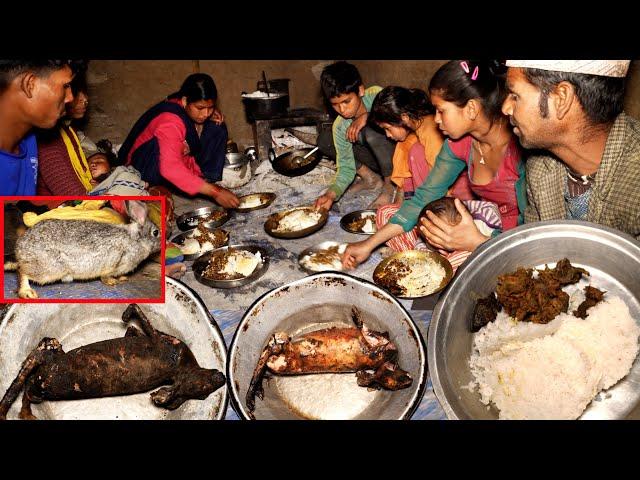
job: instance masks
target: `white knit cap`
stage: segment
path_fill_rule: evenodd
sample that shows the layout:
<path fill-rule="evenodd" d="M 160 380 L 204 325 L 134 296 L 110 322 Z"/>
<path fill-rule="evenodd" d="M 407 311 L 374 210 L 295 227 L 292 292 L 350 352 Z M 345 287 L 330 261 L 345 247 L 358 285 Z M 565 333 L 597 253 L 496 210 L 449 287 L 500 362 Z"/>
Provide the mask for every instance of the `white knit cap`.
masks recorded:
<path fill-rule="evenodd" d="M 625 77 L 629 68 L 630 60 L 506 60 L 506 67 L 513 67 L 532 68 L 546 70 L 575 73 L 597 75 L 611 77 Z"/>

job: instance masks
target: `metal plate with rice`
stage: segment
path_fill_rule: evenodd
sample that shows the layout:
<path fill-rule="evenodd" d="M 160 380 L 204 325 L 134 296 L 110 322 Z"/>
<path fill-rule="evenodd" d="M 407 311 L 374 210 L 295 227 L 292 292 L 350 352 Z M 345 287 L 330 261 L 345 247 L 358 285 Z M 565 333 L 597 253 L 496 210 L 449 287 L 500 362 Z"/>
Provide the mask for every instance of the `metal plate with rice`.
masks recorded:
<path fill-rule="evenodd" d="M 86 344 L 124 336 L 128 325 L 122 321 L 122 313 L 127 308 L 127 303 L 55 303 L 37 304 L 13 304 L 4 316 L 0 325 L 0 392 L 2 396 L 18 372 L 23 361 L 44 337 L 53 337 L 59 340 L 66 352 Z M 40 419 L 118 419 L 175 420 L 179 419 L 202 420 L 224 419 L 228 403 L 228 386 L 223 386 L 203 400 L 189 400 L 173 411 L 155 407 L 149 396 L 151 391 L 130 395 L 78 400 L 48 401 L 32 405 L 34 415 Z M 180 281 L 166 277 L 166 292 L 165 303 L 153 303 L 140 305 L 156 329 L 174 336 L 185 342 L 202 368 L 214 368 L 225 373 L 226 349 L 220 329 L 199 296 Z M 7 418 L 15 419 L 20 411 L 21 395 L 9 410 Z"/>
<path fill-rule="evenodd" d="M 202 256 L 195 261 L 192 267 L 196 280 L 205 285 L 215 288 L 234 288 L 246 285 L 258 279 L 267 271 L 269 264 L 269 257 L 267 252 L 264 248 L 254 245 L 248 245 L 240 244 L 238 245 L 225 246 L 207 253 Z M 203 274 L 213 256 L 222 254 L 227 252 L 230 248 L 238 250 L 244 250 L 253 254 L 260 253 L 261 261 L 255 268 L 251 274 L 245 277 L 236 279 L 214 279 L 205 277 Z"/>
<path fill-rule="evenodd" d="M 193 237 L 191 236 L 198 230 L 194 228 L 195 229 L 188 230 L 173 237 L 170 241 L 175 244 L 182 248 L 184 246 L 184 242 L 188 239 Z M 208 251 L 198 251 L 200 252 L 189 254 L 183 254 L 185 261 L 189 261 L 194 260 L 198 258 Z M 223 229 L 219 229 L 226 235 L 226 239 L 222 245 L 214 246 L 214 249 L 217 248 L 228 245 L 229 241 L 229 232 Z M 214 228 L 215 229 L 206 229 L 211 231 L 218 230 Z"/>
<path fill-rule="evenodd" d="M 377 232 L 376 223 L 376 210 L 372 209 L 365 209 L 351 212 L 343 216 L 340 221 L 340 225 L 342 229 L 350 233 L 365 235 L 372 235 Z M 355 221 L 361 220 L 364 217 L 372 217 L 372 221 L 374 229 L 374 232 L 366 232 L 361 229 L 355 229 L 350 226 Z"/>
<path fill-rule="evenodd" d="M 176 220 L 177 225 L 180 230 L 185 231 L 197 227 L 200 221 L 210 216 L 216 212 L 216 214 L 219 218 L 204 223 L 205 228 L 213 229 L 222 225 L 228 221 L 230 217 L 229 211 L 219 206 L 214 206 L 210 207 L 203 207 L 186 213 L 179 216 Z"/>
<path fill-rule="evenodd" d="M 607 292 L 605 296 L 618 296 L 626 303 L 633 318 L 640 323 L 640 284 L 637 279 L 640 268 L 640 243 L 632 237 L 614 229 L 580 221 L 547 221 L 519 226 L 485 243 L 473 253 L 459 269 L 455 279 L 441 296 L 435 308 L 429 329 L 428 350 L 431 378 L 435 393 L 447 416 L 452 419 L 498 419 L 498 410 L 493 406 L 489 407 L 481 403 L 479 393 L 466 388 L 472 380 L 469 362 L 472 351 L 473 336 L 470 326 L 476 299 L 486 296 L 496 288 L 498 275 L 514 271 L 519 267 L 531 267 L 544 268 L 545 263 L 552 267 L 559 259 L 566 258 L 575 266 L 584 268 L 589 271 L 588 283 Z M 607 419 L 640 418 L 640 361 L 636 358 L 628 375 L 608 390 L 599 393 L 582 414 L 581 419 Z"/>
<path fill-rule="evenodd" d="M 436 252 L 428 251 L 408 250 L 391 255 L 380 262 L 376 267 L 373 273 L 373 279 L 375 283 L 388 290 L 399 298 L 411 299 L 424 297 L 439 292 L 447 286 L 453 277 L 453 270 L 451 264 L 443 257 Z M 426 291 L 420 294 L 402 293 L 402 288 L 396 289 L 395 285 L 389 286 L 388 280 L 393 273 L 393 263 L 406 265 L 413 264 L 431 269 L 430 265 L 435 264 L 444 270 L 444 276 L 438 284 L 434 285 L 430 288 L 426 285 L 416 285 L 421 291 L 424 287 Z M 430 274 L 427 274 L 424 280 L 429 282 Z"/>
<path fill-rule="evenodd" d="M 277 229 L 280 221 L 286 216 L 293 212 L 300 211 L 315 212 L 313 207 L 305 206 L 307 207 L 296 207 L 272 214 L 268 217 L 264 225 L 265 231 L 270 235 L 277 238 L 283 238 L 288 239 L 301 238 L 313 234 L 322 228 L 326 223 L 328 219 L 328 212 L 323 209 L 319 210 L 320 217 L 315 224 L 306 228 L 299 230 L 286 230 L 278 231 Z"/>
<path fill-rule="evenodd" d="M 341 253 L 340 250 L 344 251 L 347 244 L 333 241 L 325 241 L 314 246 L 307 248 L 300 253 L 298 257 L 298 264 L 302 270 L 308 273 L 315 273 L 325 271 L 342 271 L 343 269 L 341 264 L 330 265 L 325 263 L 312 262 L 313 268 L 309 267 L 308 263 L 314 254 L 321 254 L 326 253 L 329 249 L 338 247 L 338 253 Z M 340 260 L 341 255 L 337 256 Z"/>
<path fill-rule="evenodd" d="M 249 207 L 237 207 L 235 210 L 243 213 L 265 208 L 272 204 L 276 197 L 276 194 L 271 192 L 260 192 L 258 193 L 250 194 L 239 197 L 240 205 L 244 203 L 250 204 L 258 201 L 261 202 L 257 205 Z"/>
<path fill-rule="evenodd" d="M 364 322 L 370 329 L 389 333 L 389 338 L 397 346 L 399 367 L 409 372 L 413 379 L 412 386 L 398 391 L 372 390 L 358 386 L 355 373 L 316 374 L 275 376 L 263 381 L 264 399 L 256 399 L 255 419 L 409 419 L 422 399 L 426 385 L 427 371 L 424 342 L 418 329 L 411 317 L 398 300 L 373 283 L 339 272 L 325 272 L 311 275 L 271 290 L 256 300 L 244 314 L 231 343 L 227 365 L 228 381 L 233 397 L 234 408 L 242 418 L 249 419 L 245 400 L 250 381 L 263 348 L 275 331 L 286 331 L 294 337 L 311 331 L 337 326 L 353 327 L 351 316 L 352 305 L 358 308 Z"/>

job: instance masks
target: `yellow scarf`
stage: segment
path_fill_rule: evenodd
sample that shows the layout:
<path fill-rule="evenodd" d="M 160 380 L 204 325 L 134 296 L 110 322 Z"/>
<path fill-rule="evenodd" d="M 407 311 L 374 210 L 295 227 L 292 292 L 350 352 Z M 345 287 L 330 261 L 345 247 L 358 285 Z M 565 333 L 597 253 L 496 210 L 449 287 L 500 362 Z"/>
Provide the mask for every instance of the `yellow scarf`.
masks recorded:
<path fill-rule="evenodd" d="M 76 206 L 68 206 L 55 208 L 37 216 L 34 212 L 26 212 L 23 216 L 23 221 L 27 227 L 31 227 L 40 221 L 48 219 L 77 220 L 92 220 L 97 222 L 115 224 L 126 224 L 124 218 L 114 210 L 110 208 L 102 208 L 106 201 L 104 200 L 87 200 Z"/>
<path fill-rule="evenodd" d="M 67 127 L 77 145 L 80 155 L 79 157 L 72 143 L 71 139 L 64 128 L 60 128 L 61 135 L 67 149 L 71 163 L 78 178 L 83 185 L 86 191 L 89 192 L 93 187 L 90 182 L 93 179 L 90 173 L 88 164 L 78 138 L 74 131 L 71 127 Z"/>

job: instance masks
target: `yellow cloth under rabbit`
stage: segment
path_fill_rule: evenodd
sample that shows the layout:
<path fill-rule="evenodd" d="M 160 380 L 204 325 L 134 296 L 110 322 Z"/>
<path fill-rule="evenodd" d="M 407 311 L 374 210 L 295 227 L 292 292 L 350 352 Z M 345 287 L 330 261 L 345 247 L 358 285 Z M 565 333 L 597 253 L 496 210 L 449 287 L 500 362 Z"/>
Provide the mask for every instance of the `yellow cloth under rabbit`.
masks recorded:
<path fill-rule="evenodd" d="M 118 213 L 115 210 L 102 206 L 108 201 L 104 200 L 86 200 L 78 205 L 55 208 L 49 211 L 39 215 L 33 212 L 26 212 L 23 216 L 23 221 L 27 227 L 31 227 L 42 220 L 51 219 L 74 220 L 90 220 L 104 223 L 117 224 L 125 224 L 126 222 L 123 216 Z"/>

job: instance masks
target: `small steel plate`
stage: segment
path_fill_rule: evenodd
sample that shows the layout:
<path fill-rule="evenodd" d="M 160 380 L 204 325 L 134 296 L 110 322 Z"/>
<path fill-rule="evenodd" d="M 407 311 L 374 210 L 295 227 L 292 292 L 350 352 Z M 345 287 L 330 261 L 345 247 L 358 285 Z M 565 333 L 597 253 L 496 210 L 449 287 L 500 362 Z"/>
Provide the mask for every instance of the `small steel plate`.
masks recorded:
<path fill-rule="evenodd" d="M 269 216 L 264 225 L 265 231 L 270 235 L 277 238 L 286 238 L 288 239 L 301 238 L 316 232 L 322 228 L 326 223 L 328 219 L 328 212 L 322 209 L 320 210 L 321 216 L 319 220 L 316 224 L 304 229 L 296 231 L 276 231 L 279 221 L 289 214 L 297 210 L 303 210 L 314 211 L 313 207 L 309 206 L 305 206 L 303 207 L 297 207 L 275 213 Z"/>
<path fill-rule="evenodd" d="M 173 237 L 170 241 L 181 247 L 187 239 L 191 237 L 196 230 L 197 229 L 191 229 L 177 235 Z M 185 261 L 189 261 L 194 260 L 198 258 L 208 252 L 214 249 L 206 251 L 190 254 L 183 254 Z M 229 232 L 223 229 L 219 229 L 227 235 L 227 238 L 223 245 L 219 246 L 218 248 L 228 245 L 229 241 Z M 215 228 L 213 229 L 207 229 L 211 231 L 217 230 Z"/>
<path fill-rule="evenodd" d="M 443 257 L 436 252 L 428 251 L 409 250 L 407 251 L 399 252 L 384 259 L 377 265 L 373 273 L 373 279 L 375 283 L 389 291 L 387 287 L 383 286 L 380 282 L 386 271 L 388 264 L 394 260 L 412 260 L 417 259 L 426 262 L 433 261 L 441 265 L 445 270 L 445 276 L 442 280 L 437 288 L 427 294 L 415 296 L 405 296 L 395 295 L 399 298 L 411 299 L 424 297 L 438 292 L 445 288 L 451 280 L 453 276 L 453 270 L 451 265 L 448 260 Z"/>
<path fill-rule="evenodd" d="M 271 192 L 262 192 L 258 193 L 250 194 L 239 197 L 242 206 L 243 201 L 250 201 L 255 199 L 256 197 L 260 199 L 261 204 L 253 207 L 237 207 L 235 210 L 238 212 L 248 212 L 256 210 L 265 208 L 272 204 L 276 197 L 276 194 Z"/>
<path fill-rule="evenodd" d="M 266 250 L 261 247 L 253 245 L 239 244 L 219 248 L 205 254 L 196 260 L 192 267 L 195 277 L 199 282 L 205 285 L 216 288 L 233 288 L 242 286 L 250 283 L 261 277 L 267 271 L 269 264 L 269 257 Z M 221 252 L 225 252 L 230 248 L 249 251 L 254 254 L 258 252 L 261 254 L 262 261 L 249 276 L 237 279 L 229 280 L 216 280 L 203 277 L 202 273 L 207 266 L 212 256 Z"/>
<path fill-rule="evenodd" d="M 212 229 L 220 226 L 227 222 L 230 217 L 230 213 L 222 207 L 216 206 L 211 207 L 203 207 L 186 213 L 179 216 L 176 220 L 177 225 L 180 230 L 185 231 L 197 227 L 200 220 L 207 217 L 216 210 L 221 210 L 226 214 L 217 221 L 211 221 L 204 223 L 205 227 Z"/>
<path fill-rule="evenodd" d="M 343 216 L 340 221 L 340 225 L 342 229 L 350 233 L 365 235 L 372 235 L 376 232 L 368 233 L 361 230 L 355 230 L 350 228 L 349 224 L 356 220 L 360 219 L 367 216 L 373 216 L 373 222 L 375 227 L 376 210 L 372 209 L 365 209 L 351 212 Z"/>

